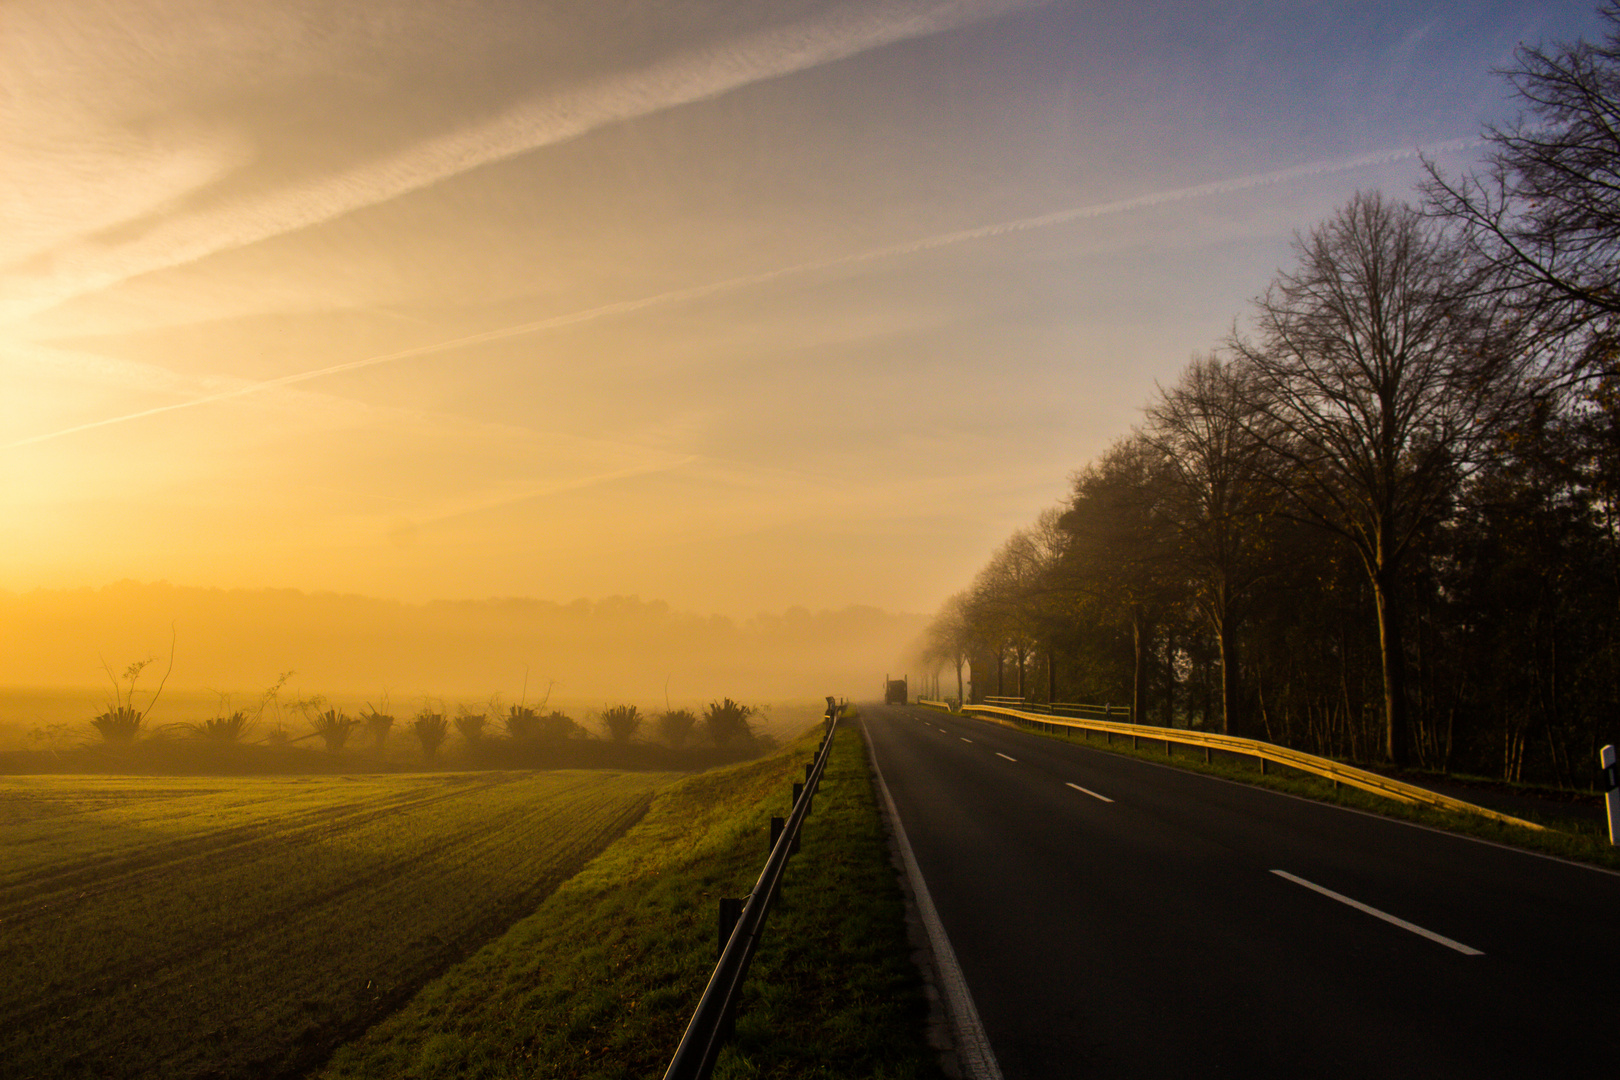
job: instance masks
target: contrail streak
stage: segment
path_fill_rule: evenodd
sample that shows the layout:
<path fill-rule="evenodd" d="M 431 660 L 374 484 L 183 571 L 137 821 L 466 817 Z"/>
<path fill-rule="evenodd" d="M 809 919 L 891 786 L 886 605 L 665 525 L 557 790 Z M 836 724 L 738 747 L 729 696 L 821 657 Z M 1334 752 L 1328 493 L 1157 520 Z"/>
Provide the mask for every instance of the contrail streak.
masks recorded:
<path fill-rule="evenodd" d="M 1045 0 L 886 0 L 882 3 L 827 5 L 812 19 L 757 31 L 664 57 L 639 70 L 603 75 L 561 91 L 522 102 L 489 120 L 424 140 L 362 166 L 261 193 L 201 213 L 177 215 L 144 229 L 139 239 L 109 250 L 97 239 L 82 237 L 54 253 L 50 270 L 37 278 L 10 283 L 0 302 L 0 318 L 18 319 L 152 271 L 181 265 L 327 221 L 405 195 L 476 168 L 570 140 L 612 124 L 717 97 L 755 83 L 814 68 L 899 42 L 925 37 L 1002 16 Z"/>
<path fill-rule="evenodd" d="M 85 431 L 223 401 L 402 360 L 539 333 L 768 284 L 786 278 L 863 264 L 1002 236 L 1065 225 L 1178 202 L 1212 197 L 1408 160 L 1424 153 L 1451 153 L 1483 144 L 1478 137 L 1447 141 L 1422 148 L 1383 151 L 1330 162 L 1309 163 L 1289 168 L 1064 210 L 950 232 L 897 245 L 745 275 L 590 308 L 256 382 L 170 404 L 76 425 L 5 444 L 5 450 L 30 445 Z"/>

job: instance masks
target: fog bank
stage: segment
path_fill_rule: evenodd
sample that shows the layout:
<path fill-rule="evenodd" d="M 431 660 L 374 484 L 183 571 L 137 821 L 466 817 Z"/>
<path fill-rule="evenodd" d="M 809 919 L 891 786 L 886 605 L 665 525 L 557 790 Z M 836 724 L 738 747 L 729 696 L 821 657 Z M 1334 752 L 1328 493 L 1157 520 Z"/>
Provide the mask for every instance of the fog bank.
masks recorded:
<path fill-rule="evenodd" d="M 260 691 L 289 670 L 297 673 L 289 683 L 306 693 L 390 695 L 396 702 L 423 696 L 482 699 L 497 691 L 514 698 L 526 683 L 531 702 L 547 692 L 571 700 L 610 700 L 662 705 L 666 695 L 678 705 L 724 696 L 774 700 L 873 695 L 926 623 L 926 615 L 889 613 L 866 606 L 814 613 L 801 608 L 741 621 L 674 610 L 662 601 L 623 597 L 557 603 L 524 598 L 408 603 L 350 595 L 310 594 L 292 590 L 221 590 L 124 581 L 99 589 L 0 592 L 0 687 L 111 687 L 103 663 L 118 673 L 135 661 L 157 658 L 140 679 L 142 689 L 152 689 L 174 650 L 171 690 Z"/>

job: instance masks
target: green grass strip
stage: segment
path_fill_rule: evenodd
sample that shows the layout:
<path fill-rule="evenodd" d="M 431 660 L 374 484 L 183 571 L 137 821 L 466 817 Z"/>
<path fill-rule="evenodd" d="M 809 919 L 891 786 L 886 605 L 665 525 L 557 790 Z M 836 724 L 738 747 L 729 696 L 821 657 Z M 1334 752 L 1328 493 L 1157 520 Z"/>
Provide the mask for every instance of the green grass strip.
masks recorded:
<path fill-rule="evenodd" d="M 422 990 L 406 1007 L 336 1054 L 324 1075 L 329 1078 L 657 1077 L 663 1073 L 715 963 L 717 899 L 747 894 L 766 859 L 770 816 L 787 814 L 791 786 L 814 751 L 813 732 L 768 759 L 693 776 L 659 792 L 645 818 L 511 930 Z M 906 938 L 903 900 L 888 858 L 859 731 L 841 726 L 826 774 L 752 967 L 734 1041 L 722 1054 L 718 1077 L 938 1077 L 938 1067 L 924 1040 L 925 1002 Z"/>

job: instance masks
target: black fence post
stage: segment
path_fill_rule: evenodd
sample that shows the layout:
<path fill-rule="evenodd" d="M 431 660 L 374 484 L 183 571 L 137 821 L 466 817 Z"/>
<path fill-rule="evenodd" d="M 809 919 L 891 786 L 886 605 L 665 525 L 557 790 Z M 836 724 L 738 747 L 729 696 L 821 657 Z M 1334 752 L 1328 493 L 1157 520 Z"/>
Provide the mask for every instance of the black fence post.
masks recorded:
<path fill-rule="evenodd" d="M 770 820 L 770 843 L 768 851 L 773 851 L 784 829 L 785 821 L 784 817 L 773 816 Z"/>
<path fill-rule="evenodd" d="M 717 959 L 722 955 L 734 931 L 743 909 L 744 898 L 724 898 L 719 898 L 718 911 L 718 924 Z"/>

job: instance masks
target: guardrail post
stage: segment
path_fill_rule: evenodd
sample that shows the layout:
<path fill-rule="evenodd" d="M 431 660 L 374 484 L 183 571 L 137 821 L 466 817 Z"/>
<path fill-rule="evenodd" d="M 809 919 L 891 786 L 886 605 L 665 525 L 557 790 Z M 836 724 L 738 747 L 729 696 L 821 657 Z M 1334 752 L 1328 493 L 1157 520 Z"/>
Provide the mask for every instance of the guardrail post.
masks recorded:
<path fill-rule="evenodd" d="M 1611 744 L 1602 748 L 1600 757 L 1603 773 L 1603 780 L 1611 846 L 1620 843 L 1620 767 L 1617 767 L 1616 748 Z"/>
<path fill-rule="evenodd" d="M 770 820 L 770 843 L 767 851 L 773 851 L 785 826 L 785 818 L 774 816 Z"/>
<path fill-rule="evenodd" d="M 1267 775 L 1267 759 L 1262 756 L 1258 758 L 1259 764 L 1259 771 L 1262 776 Z"/>
<path fill-rule="evenodd" d="M 1212 755 L 1210 747 L 1206 745 L 1204 748 L 1204 758 L 1206 764 L 1212 764 Z"/>
<path fill-rule="evenodd" d="M 743 908 L 744 898 L 722 898 L 718 901 L 718 934 L 716 958 L 721 956 L 735 929 Z"/>

